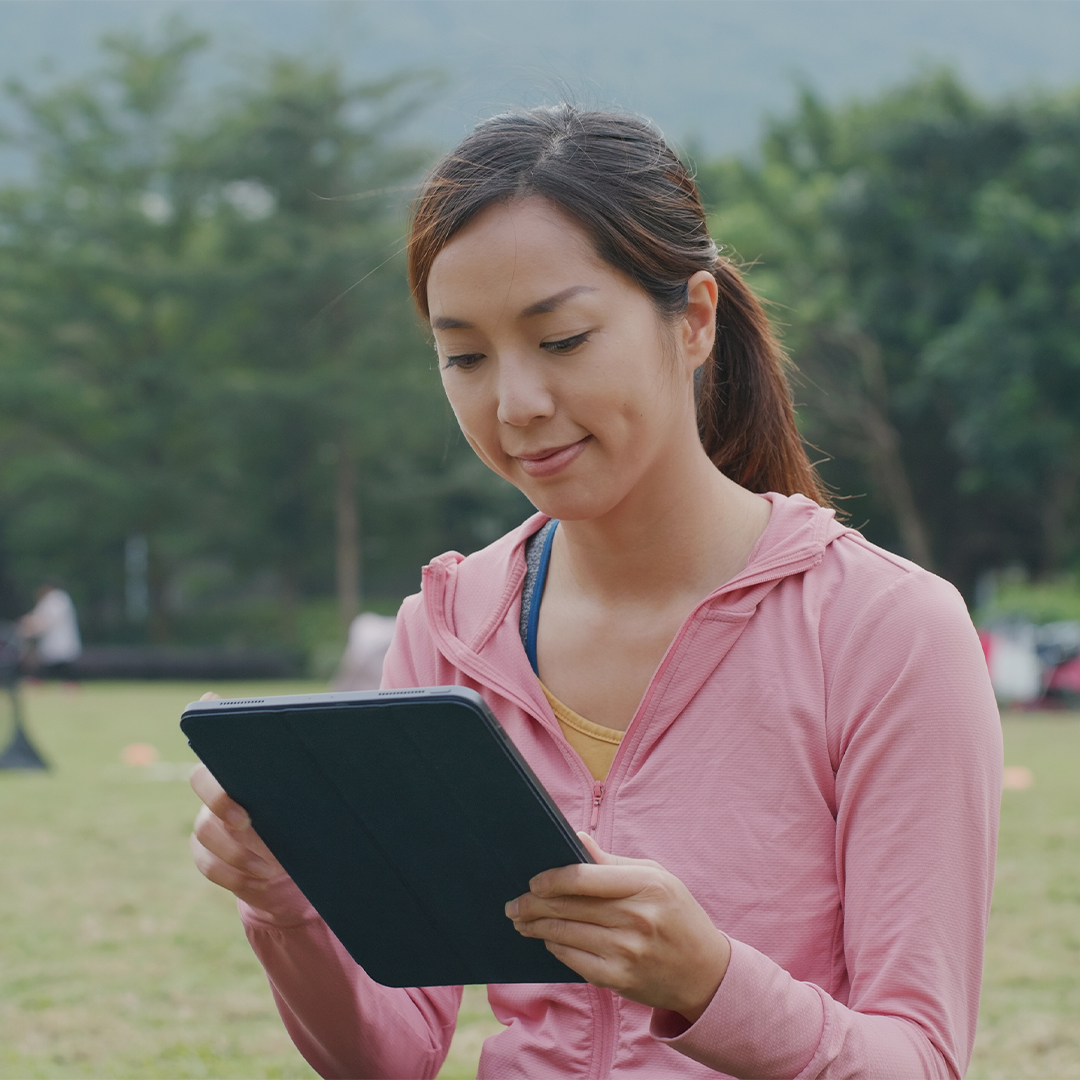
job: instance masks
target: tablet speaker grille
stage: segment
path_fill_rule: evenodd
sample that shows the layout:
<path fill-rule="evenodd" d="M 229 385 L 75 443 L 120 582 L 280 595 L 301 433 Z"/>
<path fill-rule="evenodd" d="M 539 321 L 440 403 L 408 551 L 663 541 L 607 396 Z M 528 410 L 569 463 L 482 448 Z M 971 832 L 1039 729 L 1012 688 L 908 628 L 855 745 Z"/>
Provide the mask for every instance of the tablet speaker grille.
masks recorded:
<path fill-rule="evenodd" d="M 222 705 L 249 704 L 257 704 L 264 703 L 266 699 L 224 699 L 218 703 Z"/>

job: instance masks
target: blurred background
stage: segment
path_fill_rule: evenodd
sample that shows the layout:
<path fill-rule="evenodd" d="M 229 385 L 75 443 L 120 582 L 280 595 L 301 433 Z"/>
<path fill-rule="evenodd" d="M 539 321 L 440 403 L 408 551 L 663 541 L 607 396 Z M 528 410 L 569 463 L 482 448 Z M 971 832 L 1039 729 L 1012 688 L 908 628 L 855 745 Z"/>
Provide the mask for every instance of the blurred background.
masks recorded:
<path fill-rule="evenodd" d="M 799 420 L 851 525 L 957 584 L 978 622 L 1002 703 L 1028 708 L 1005 716 L 1010 775 L 982 1030 L 972 1076 L 1080 1076 L 1080 815 L 1076 713 L 1080 687 L 1080 3 L 1028 0 L 681 2 L 402 0 L 155 2 L 0 2 L 0 620 L 12 627 L 50 584 L 74 601 L 83 651 L 23 696 L 28 723 L 51 775 L 0 774 L 0 866 L 11 932 L 0 940 L 0 1075 L 310 1075 L 277 1029 L 264 981 L 236 935 L 234 912 L 186 864 L 190 755 L 175 728 L 180 707 L 207 687 L 326 686 L 358 612 L 392 615 L 435 553 L 480 548 L 526 517 L 531 507 L 475 460 L 442 397 L 431 346 L 409 306 L 402 259 L 408 201 L 425 169 L 480 119 L 511 106 L 569 100 L 649 114 L 696 170 L 716 237 L 766 299 L 795 363 Z M 446 1075 L 469 1075 L 492 1020 L 474 994 Z"/>
<path fill-rule="evenodd" d="M 559 99 L 645 110 L 695 164 L 717 236 L 767 298 L 802 374 L 796 386 L 802 424 L 848 517 L 871 538 L 951 578 L 973 604 L 1011 603 L 1026 578 L 1063 583 L 1080 555 L 1077 494 L 1080 471 L 1077 191 L 1080 183 L 1079 6 L 1067 3 L 125 3 L 2 3 L 0 62 L 7 77 L 0 162 L 0 618 L 28 611 L 40 582 L 55 576 L 75 601 L 92 675 L 95 646 L 158 644 L 277 650 L 286 674 L 327 675 L 339 654 L 347 621 L 362 607 L 391 614 L 433 554 L 485 545 L 529 512 L 523 500 L 474 461 L 441 397 L 429 346 L 408 305 L 401 252 L 408 199 L 425 167 L 481 117 L 510 106 Z M 1040 598 L 1080 616 L 1080 596 Z"/>

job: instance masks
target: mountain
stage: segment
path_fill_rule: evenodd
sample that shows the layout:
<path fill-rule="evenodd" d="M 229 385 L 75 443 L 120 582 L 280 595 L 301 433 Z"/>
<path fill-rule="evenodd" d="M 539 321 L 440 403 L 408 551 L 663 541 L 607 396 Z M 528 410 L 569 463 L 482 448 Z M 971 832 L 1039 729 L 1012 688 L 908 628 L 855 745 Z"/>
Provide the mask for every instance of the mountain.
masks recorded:
<path fill-rule="evenodd" d="M 1080 81 L 1080 3 L 1055 0 L 509 0 L 243 0 L 5 0 L 0 3 L 0 74 L 37 82 L 84 73 L 98 62 L 95 43 L 103 32 L 140 28 L 152 34 L 172 13 L 211 33 L 215 46 L 197 67 L 197 82 L 206 94 L 271 50 L 338 59 L 355 77 L 376 77 L 403 68 L 440 68 L 450 82 L 412 131 L 437 147 L 449 145 L 479 118 L 509 106 L 569 97 L 587 104 L 620 106 L 650 114 L 676 141 L 692 140 L 710 153 L 750 151 L 764 115 L 788 109 L 798 81 L 806 81 L 829 100 L 872 93 L 911 74 L 919 64 L 950 64 L 976 90 L 991 95 L 1033 86 L 1055 87 Z"/>

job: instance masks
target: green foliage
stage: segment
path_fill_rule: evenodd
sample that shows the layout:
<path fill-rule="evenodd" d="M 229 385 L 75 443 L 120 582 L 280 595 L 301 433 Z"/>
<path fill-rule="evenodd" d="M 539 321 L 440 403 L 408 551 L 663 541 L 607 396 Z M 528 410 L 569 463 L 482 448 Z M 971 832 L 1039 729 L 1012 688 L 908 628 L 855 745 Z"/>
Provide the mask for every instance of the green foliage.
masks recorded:
<path fill-rule="evenodd" d="M 23 143 L 38 165 L 34 183 L 0 190 L 0 556 L 22 604 L 44 574 L 60 572 L 70 585 L 90 638 L 299 643 L 301 603 L 335 589 L 335 520 L 359 513 L 361 530 L 337 558 L 363 562 L 369 594 L 398 597 L 417 586 L 419 565 L 447 546 L 476 547 L 524 515 L 523 500 L 473 465 L 445 403 L 405 287 L 402 254 L 406 199 L 428 155 L 400 144 L 395 130 L 434 90 L 432 77 L 408 75 L 350 86 L 336 69 L 283 58 L 217 96 L 212 112 L 191 107 L 186 65 L 206 42 L 174 22 L 157 46 L 126 36 L 105 40 L 106 67 L 99 76 L 42 93 L 10 88 L 23 113 Z M 133 535 L 149 540 L 149 623 L 131 623 L 124 614 L 124 544 Z"/>
<path fill-rule="evenodd" d="M 793 117 L 770 124 L 759 163 L 720 162 L 702 169 L 702 183 L 714 207 L 716 231 L 750 266 L 749 281 L 778 304 L 773 311 L 786 326 L 786 341 L 804 375 L 798 390 L 805 432 L 832 460 L 824 471 L 841 495 L 869 495 L 845 504 L 857 523 L 868 517 L 871 534 L 970 588 L 980 570 L 1019 561 L 1040 574 L 1067 567 L 1080 556 L 1080 335 L 1080 98 L 1073 94 L 990 103 L 977 101 L 947 73 L 932 72 L 875 100 L 830 109 L 806 90 Z"/>
<path fill-rule="evenodd" d="M 998 575 L 991 598 L 977 608 L 974 614 L 978 625 L 987 624 L 1000 619 L 1020 619 L 1040 625 L 1065 620 L 1080 620 L 1080 584 L 1072 574 L 1041 582 L 1025 581 L 1022 576 L 1006 574 Z"/>
<path fill-rule="evenodd" d="M 65 576 L 91 639 L 279 643 L 328 652 L 358 591 L 347 571 L 361 567 L 363 595 L 392 605 L 418 585 L 418 567 L 439 550 L 477 548 L 526 515 L 527 503 L 477 462 L 458 432 L 406 293 L 402 253 L 406 204 L 428 155 L 401 143 L 396 131 L 436 90 L 431 76 L 409 75 L 353 86 L 334 68 L 281 57 L 216 95 L 212 108 L 193 107 L 186 70 L 205 40 L 173 22 L 157 45 L 119 36 L 103 42 L 106 65 L 100 75 L 42 92 L 10 87 L 23 116 L 21 141 L 38 165 L 34 183 L 0 189 L 0 608 L 13 615 L 48 572 Z M 876 540 L 942 572 L 969 593 L 983 571 L 1020 562 L 1039 577 L 1074 568 L 1080 555 L 1080 98 L 1073 94 L 982 103 L 946 73 L 929 72 L 878 99 L 830 107 L 805 90 L 793 115 L 769 123 L 758 161 L 716 160 L 698 168 L 716 234 L 747 264 L 751 285 L 768 298 L 798 366 L 799 418 L 845 511 Z M 150 611 L 146 623 L 125 616 L 124 548 L 128 537 L 148 538 Z M 337 591 L 338 627 L 312 636 L 306 612 Z"/>

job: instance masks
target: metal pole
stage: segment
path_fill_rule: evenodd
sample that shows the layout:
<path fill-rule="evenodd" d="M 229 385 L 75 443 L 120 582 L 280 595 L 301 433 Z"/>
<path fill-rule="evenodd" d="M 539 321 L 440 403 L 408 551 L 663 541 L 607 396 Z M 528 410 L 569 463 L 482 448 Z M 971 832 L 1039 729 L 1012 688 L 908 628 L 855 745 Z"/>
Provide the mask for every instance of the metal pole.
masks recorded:
<path fill-rule="evenodd" d="M 30 740 L 23 723 L 19 689 L 18 640 L 13 627 L 0 627 L 0 685 L 6 688 L 10 697 L 12 718 L 12 735 L 7 745 L 0 753 L 0 770 L 47 770 L 49 766 Z"/>

